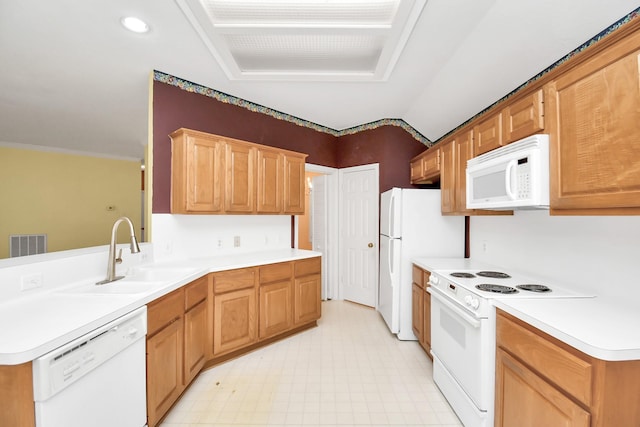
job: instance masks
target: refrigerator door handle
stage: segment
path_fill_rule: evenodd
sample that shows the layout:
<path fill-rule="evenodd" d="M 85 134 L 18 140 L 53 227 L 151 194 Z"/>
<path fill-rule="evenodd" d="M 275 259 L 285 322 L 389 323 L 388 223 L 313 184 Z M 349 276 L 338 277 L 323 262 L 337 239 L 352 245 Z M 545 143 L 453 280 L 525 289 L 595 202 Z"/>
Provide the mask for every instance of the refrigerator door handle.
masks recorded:
<path fill-rule="evenodd" d="M 392 260 L 393 260 L 394 243 L 393 239 L 389 239 L 389 244 L 388 259 L 387 259 L 390 275 L 393 275 L 393 264 Z M 391 282 L 393 285 L 393 280 Z"/>
<path fill-rule="evenodd" d="M 388 209 L 389 210 L 388 214 L 389 228 L 389 237 L 396 237 L 395 228 L 395 217 L 394 212 L 395 202 L 396 196 L 392 193 L 390 197 Z"/>

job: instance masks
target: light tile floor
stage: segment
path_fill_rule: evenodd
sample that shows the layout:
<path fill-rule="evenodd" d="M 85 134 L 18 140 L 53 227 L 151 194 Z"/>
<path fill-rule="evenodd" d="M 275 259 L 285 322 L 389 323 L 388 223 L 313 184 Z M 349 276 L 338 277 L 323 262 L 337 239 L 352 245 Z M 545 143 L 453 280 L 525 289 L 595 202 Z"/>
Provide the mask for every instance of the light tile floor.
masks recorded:
<path fill-rule="evenodd" d="M 463 426 L 433 382 L 431 362 L 417 342 L 400 341 L 390 334 L 380 315 L 373 309 L 342 301 L 323 301 L 323 313 L 317 327 L 202 372 L 168 414 L 160 427 L 277 426 Z"/>

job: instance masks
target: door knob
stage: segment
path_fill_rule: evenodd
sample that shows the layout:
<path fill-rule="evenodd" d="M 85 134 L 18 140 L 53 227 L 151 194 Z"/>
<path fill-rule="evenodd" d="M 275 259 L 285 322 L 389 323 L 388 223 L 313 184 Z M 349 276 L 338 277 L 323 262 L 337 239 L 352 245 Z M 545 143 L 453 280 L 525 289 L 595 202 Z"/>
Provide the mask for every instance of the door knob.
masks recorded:
<path fill-rule="evenodd" d="M 372 243 L 368 243 L 368 247 L 371 248 L 375 245 Z"/>

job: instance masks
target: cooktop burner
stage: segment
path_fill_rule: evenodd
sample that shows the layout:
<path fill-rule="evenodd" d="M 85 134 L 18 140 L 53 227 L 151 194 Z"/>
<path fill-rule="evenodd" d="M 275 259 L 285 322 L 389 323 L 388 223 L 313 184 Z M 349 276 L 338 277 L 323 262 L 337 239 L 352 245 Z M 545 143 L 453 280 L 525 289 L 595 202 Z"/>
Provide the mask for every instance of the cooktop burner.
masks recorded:
<path fill-rule="evenodd" d="M 463 278 L 472 278 L 477 277 L 473 274 L 464 272 L 454 272 L 450 274 L 452 277 Z"/>
<path fill-rule="evenodd" d="M 512 287 L 508 286 L 492 284 L 480 284 L 475 287 L 480 290 L 485 291 L 496 293 L 507 294 L 517 293 L 519 291 Z"/>
<path fill-rule="evenodd" d="M 511 278 L 511 276 L 507 274 L 502 272 L 490 271 L 481 271 L 476 273 L 478 276 L 485 277 L 494 278 L 498 278 L 502 279 Z"/>
<path fill-rule="evenodd" d="M 547 292 L 551 292 L 550 288 L 544 285 L 532 284 L 523 284 L 521 285 L 517 285 L 516 288 L 527 291 L 542 293 Z"/>

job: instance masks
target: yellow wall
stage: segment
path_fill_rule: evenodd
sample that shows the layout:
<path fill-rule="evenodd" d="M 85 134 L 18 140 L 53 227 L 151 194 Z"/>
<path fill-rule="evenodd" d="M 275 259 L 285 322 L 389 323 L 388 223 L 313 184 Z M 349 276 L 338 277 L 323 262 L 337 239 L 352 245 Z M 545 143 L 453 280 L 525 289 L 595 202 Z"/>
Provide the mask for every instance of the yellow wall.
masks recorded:
<path fill-rule="evenodd" d="M 0 259 L 9 256 L 9 234 L 47 234 L 48 252 L 109 244 L 112 225 L 119 216 L 129 216 L 136 228 L 136 236 L 140 238 L 141 198 L 141 186 L 140 163 L 135 161 L 118 160 L 4 147 L 0 147 Z M 122 243 L 128 241 L 124 223 L 120 228 L 118 241 Z M 114 206 L 116 210 L 108 211 L 107 206 Z"/>

